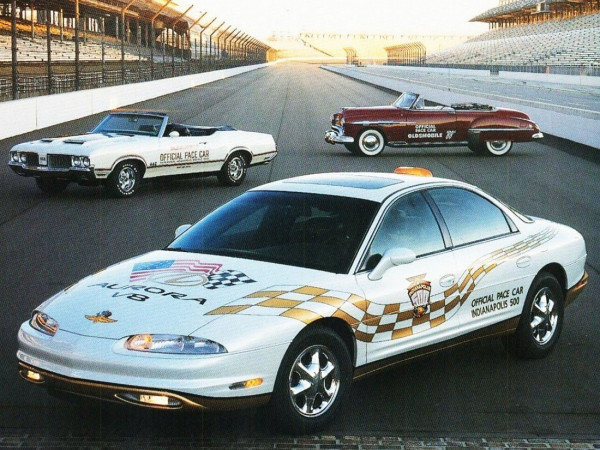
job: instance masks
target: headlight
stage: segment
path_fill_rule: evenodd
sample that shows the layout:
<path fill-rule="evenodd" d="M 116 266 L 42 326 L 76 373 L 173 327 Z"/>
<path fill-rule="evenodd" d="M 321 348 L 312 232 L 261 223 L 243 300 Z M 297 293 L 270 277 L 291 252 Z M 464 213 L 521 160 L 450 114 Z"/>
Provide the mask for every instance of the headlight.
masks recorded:
<path fill-rule="evenodd" d="M 82 160 L 82 165 L 85 167 L 89 167 L 90 165 L 90 159 L 87 157 L 82 157 L 81 162 Z"/>
<path fill-rule="evenodd" d="M 27 163 L 27 155 L 24 153 L 23 153 L 18 154 L 18 155 L 20 162 L 25 163 Z"/>
<path fill-rule="evenodd" d="M 181 354 L 208 354 L 227 353 L 227 350 L 222 345 L 210 340 L 191 336 L 166 335 L 162 334 L 138 334 L 128 338 L 125 344 L 127 350 L 156 353 Z"/>
<path fill-rule="evenodd" d="M 29 323 L 35 329 L 43 333 L 51 336 L 55 335 L 58 329 L 58 322 L 44 313 L 37 310 L 33 312 L 32 317 Z"/>
<path fill-rule="evenodd" d="M 72 162 L 72 166 L 75 167 L 80 167 L 82 164 L 81 158 L 77 156 L 72 156 L 71 158 Z"/>
<path fill-rule="evenodd" d="M 19 157 L 18 153 L 14 152 L 11 152 L 10 155 L 10 160 L 13 162 L 19 162 Z"/>

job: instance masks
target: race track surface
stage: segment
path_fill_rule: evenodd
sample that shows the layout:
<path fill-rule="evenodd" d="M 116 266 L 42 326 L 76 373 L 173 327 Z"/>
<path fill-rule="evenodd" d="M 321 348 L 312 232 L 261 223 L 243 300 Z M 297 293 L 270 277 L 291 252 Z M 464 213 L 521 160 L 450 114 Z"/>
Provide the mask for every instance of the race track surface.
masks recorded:
<path fill-rule="evenodd" d="M 228 124 L 240 129 L 270 133 L 275 137 L 280 154 L 271 165 L 251 168 L 242 187 L 226 188 L 219 185 L 215 177 L 145 184 L 133 199 L 119 200 L 106 197 L 102 188 L 87 188 L 71 184 L 63 194 L 49 198 L 38 190 L 33 180 L 16 176 L 7 168 L 8 149 L 18 142 L 43 137 L 85 133 L 102 117 L 91 117 L 3 141 L 0 174 L 0 445 L 10 443 L 45 446 L 67 442 L 83 444 L 149 442 L 208 445 L 212 442 L 274 442 L 289 439 L 274 434 L 264 410 L 191 414 L 169 413 L 87 401 L 75 403 L 49 396 L 46 392 L 21 380 L 16 372 L 16 333 L 21 322 L 29 318 L 31 310 L 51 295 L 87 275 L 122 260 L 169 244 L 177 225 L 194 222 L 224 202 L 254 186 L 295 175 L 333 171 L 393 171 L 396 166 L 423 166 L 437 175 L 473 183 L 525 213 L 568 224 L 581 232 L 587 241 L 589 289 L 566 311 L 563 333 L 555 350 L 546 360 L 523 361 L 507 356 L 499 340 L 476 342 L 411 362 L 354 384 L 350 396 L 337 420 L 322 433 L 327 436 L 357 436 L 357 442 L 368 443 L 371 436 L 413 437 L 419 439 L 449 438 L 499 441 L 530 438 L 535 442 L 575 442 L 579 440 L 600 440 L 600 328 L 597 323 L 600 316 L 600 159 L 596 150 L 549 137 L 538 143 L 516 144 L 506 158 L 477 157 L 465 147 L 390 149 L 375 159 L 354 157 L 341 146 L 331 146 L 322 140 L 332 114 L 342 106 L 390 104 L 395 98 L 392 94 L 306 64 L 289 64 L 274 66 L 132 106 L 136 109 L 168 111 L 177 122 L 207 125 Z"/>

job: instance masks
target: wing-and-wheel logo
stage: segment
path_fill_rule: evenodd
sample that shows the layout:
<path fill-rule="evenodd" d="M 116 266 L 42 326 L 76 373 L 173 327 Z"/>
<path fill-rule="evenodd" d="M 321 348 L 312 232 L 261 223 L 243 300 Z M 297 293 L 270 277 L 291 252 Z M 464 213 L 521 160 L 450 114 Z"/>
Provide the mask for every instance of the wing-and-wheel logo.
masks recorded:
<path fill-rule="evenodd" d="M 429 312 L 431 285 L 429 281 L 424 280 L 426 273 L 406 279 L 411 283 L 407 288 L 408 294 L 413 306 L 413 312 L 415 319 L 423 316 Z"/>
<path fill-rule="evenodd" d="M 85 315 L 86 319 L 91 321 L 94 323 L 113 323 L 118 321 L 110 318 L 112 316 L 112 312 L 108 311 L 103 311 L 94 315 Z"/>

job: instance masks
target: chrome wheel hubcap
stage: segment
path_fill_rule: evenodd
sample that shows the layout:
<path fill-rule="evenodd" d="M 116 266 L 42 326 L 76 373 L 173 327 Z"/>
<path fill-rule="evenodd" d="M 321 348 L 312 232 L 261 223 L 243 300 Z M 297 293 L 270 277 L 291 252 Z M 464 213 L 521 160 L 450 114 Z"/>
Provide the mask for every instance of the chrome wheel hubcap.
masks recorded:
<path fill-rule="evenodd" d="M 535 296 L 532 306 L 530 318 L 530 327 L 534 338 L 537 343 L 541 345 L 547 344 L 552 338 L 556 332 L 558 321 L 558 309 L 552 295 L 552 291 L 548 288 L 543 288 Z"/>
<path fill-rule="evenodd" d="M 367 134 L 362 140 L 363 147 L 369 152 L 374 151 L 378 149 L 380 145 L 380 141 L 376 135 L 372 134 Z"/>
<path fill-rule="evenodd" d="M 292 367 L 289 378 L 289 393 L 293 406 L 298 413 L 306 417 L 315 417 L 321 415 L 331 407 L 339 391 L 340 385 L 340 377 L 337 360 L 332 352 L 324 346 L 317 345 L 308 348 L 299 355 Z"/>
<path fill-rule="evenodd" d="M 229 176 L 232 180 L 239 180 L 244 172 L 244 162 L 240 157 L 236 157 L 231 160 L 228 166 L 228 170 Z"/>
<path fill-rule="evenodd" d="M 124 167 L 119 174 L 118 180 L 119 188 L 124 192 L 128 192 L 132 190 L 135 184 L 136 176 L 134 169 L 131 167 Z"/>

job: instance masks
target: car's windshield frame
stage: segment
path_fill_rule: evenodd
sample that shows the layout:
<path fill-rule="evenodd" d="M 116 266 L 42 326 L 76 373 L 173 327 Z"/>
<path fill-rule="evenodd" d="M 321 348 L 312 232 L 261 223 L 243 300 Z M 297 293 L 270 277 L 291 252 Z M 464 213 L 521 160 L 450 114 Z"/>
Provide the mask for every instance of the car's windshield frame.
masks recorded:
<path fill-rule="evenodd" d="M 255 190 L 247 192 L 227 203 L 205 217 L 167 246 L 166 250 L 227 256 L 337 273 L 348 273 L 355 260 L 381 205 L 374 201 L 351 197 L 288 191 Z"/>
<path fill-rule="evenodd" d="M 165 128 L 166 116 L 153 114 L 118 113 L 109 113 L 90 133 L 114 134 L 129 135 L 157 137 L 161 136 Z M 115 126 L 114 122 L 118 120 L 122 121 L 125 117 L 129 123 L 137 125 L 130 127 Z M 147 122 L 144 126 L 148 128 L 144 131 L 139 124 L 140 121 Z"/>

